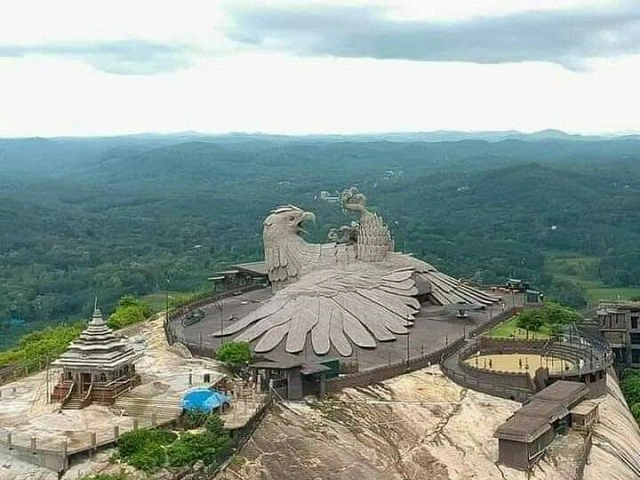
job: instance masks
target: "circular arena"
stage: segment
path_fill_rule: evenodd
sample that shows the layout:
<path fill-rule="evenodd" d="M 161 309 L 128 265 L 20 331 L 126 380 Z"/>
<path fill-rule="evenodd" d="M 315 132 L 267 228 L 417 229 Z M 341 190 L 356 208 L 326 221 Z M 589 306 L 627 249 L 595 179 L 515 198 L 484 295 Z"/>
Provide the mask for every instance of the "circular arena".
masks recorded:
<path fill-rule="evenodd" d="M 527 354 L 513 353 L 493 353 L 483 354 L 478 352 L 465 360 L 465 364 L 491 371 L 502 371 L 511 373 L 524 372 L 531 374 L 538 368 L 543 367 L 549 369 L 549 373 L 555 375 L 574 368 L 575 366 L 573 362 L 564 358 L 552 355 L 525 353 Z"/>
<path fill-rule="evenodd" d="M 462 385 L 472 389 L 493 395 L 520 401 L 525 401 L 532 395 L 559 380 L 569 380 L 582 382 L 589 386 L 591 396 L 599 396 L 605 392 L 606 370 L 612 365 L 613 359 L 609 345 L 606 341 L 575 326 L 571 325 L 555 338 L 541 340 L 478 338 L 469 342 L 456 352 L 443 360 L 442 365 L 443 371 L 453 380 Z"/>

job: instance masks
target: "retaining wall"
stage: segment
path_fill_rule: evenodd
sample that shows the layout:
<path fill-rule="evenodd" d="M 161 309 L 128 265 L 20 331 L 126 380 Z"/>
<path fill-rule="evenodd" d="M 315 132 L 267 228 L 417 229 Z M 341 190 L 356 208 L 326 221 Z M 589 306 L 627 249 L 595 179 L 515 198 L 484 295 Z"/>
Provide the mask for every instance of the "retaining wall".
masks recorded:
<path fill-rule="evenodd" d="M 179 329 L 183 328 L 181 324 L 177 326 L 177 322 L 181 322 L 188 312 L 212 303 L 238 294 L 261 289 L 266 287 L 258 284 L 240 287 L 211 295 L 190 303 L 173 309 L 169 311 L 168 317 L 165 321 L 164 326 L 165 334 L 167 341 L 170 345 L 177 341 L 183 343 L 194 355 L 201 356 L 212 357 L 215 349 L 211 348 L 207 348 L 200 345 L 185 341 L 181 336 L 176 333 Z M 200 353 L 196 353 L 193 349 L 199 349 Z"/>
<path fill-rule="evenodd" d="M 408 362 L 406 360 L 393 363 L 330 379 L 326 380 L 326 392 L 329 393 L 335 392 L 343 388 L 362 386 L 386 380 L 402 374 L 407 373 L 424 368 L 430 365 L 441 363 L 442 359 L 451 355 L 465 345 L 467 340 L 460 338 L 443 348 L 422 356 L 410 358 Z M 501 323 L 511 318 L 519 309 L 515 308 L 511 308 L 502 312 L 492 319 L 470 332 L 473 337 L 489 330 Z"/>
<path fill-rule="evenodd" d="M 525 402 L 531 395 L 531 391 L 512 386 L 503 382 L 488 381 L 473 377 L 463 372 L 449 368 L 445 362 L 440 366 L 444 374 L 456 383 L 460 385 L 476 391 L 503 398 L 514 400 L 520 402 Z"/>
<path fill-rule="evenodd" d="M 479 382 L 486 383 L 491 383 L 502 386 L 520 390 L 520 389 L 528 391 L 535 392 L 536 388 L 531 376 L 528 372 L 514 372 L 491 370 L 485 369 L 481 367 L 476 367 L 465 363 L 461 361 L 460 366 L 465 374 Z"/>
<path fill-rule="evenodd" d="M 525 402 L 530 396 L 554 381 L 562 379 L 586 383 L 589 387 L 589 399 L 604 394 L 606 375 L 602 367 L 608 363 L 603 360 L 587 365 L 582 369 L 575 367 L 567 371 L 550 373 L 547 369 L 538 371 L 534 364 L 530 372 L 505 372 L 495 371 L 464 362 L 477 352 L 484 354 L 503 354 L 518 353 L 549 354 L 570 360 L 585 359 L 595 354 L 599 357 L 606 358 L 606 346 L 587 349 L 579 337 L 574 342 L 546 340 L 525 340 L 495 339 L 483 337 L 446 357 L 442 363 L 442 368 L 446 375 L 458 383 L 469 388 L 493 395 Z M 535 375 L 535 380 L 531 377 Z"/>

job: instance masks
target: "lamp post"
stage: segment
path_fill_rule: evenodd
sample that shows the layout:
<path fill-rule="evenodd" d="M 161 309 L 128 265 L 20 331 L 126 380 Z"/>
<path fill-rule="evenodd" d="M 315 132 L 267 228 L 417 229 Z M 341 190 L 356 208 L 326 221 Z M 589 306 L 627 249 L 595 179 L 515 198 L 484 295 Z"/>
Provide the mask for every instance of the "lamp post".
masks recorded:
<path fill-rule="evenodd" d="M 165 280 L 166 280 L 165 293 L 165 321 L 168 325 L 169 319 L 169 290 L 170 280 L 169 273 L 167 270 Z"/>
<path fill-rule="evenodd" d="M 49 373 L 49 359 L 48 354 L 45 358 L 46 378 L 46 404 L 50 403 L 50 394 Z"/>
<path fill-rule="evenodd" d="M 221 344 L 224 344 L 224 308 L 223 310 L 224 303 L 224 299 L 218 299 L 216 294 L 217 301 L 216 299 L 216 306 L 220 311 L 220 329 L 221 335 L 220 340 Z"/>

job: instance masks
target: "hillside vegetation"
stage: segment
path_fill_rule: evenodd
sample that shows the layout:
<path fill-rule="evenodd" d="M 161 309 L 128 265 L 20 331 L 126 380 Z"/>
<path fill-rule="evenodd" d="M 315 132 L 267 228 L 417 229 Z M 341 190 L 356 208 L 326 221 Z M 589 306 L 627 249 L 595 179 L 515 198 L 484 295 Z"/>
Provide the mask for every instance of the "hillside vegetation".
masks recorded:
<path fill-rule="evenodd" d="M 633 138 L 580 141 L 568 139 L 508 139 L 501 141 L 463 140 L 450 142 L 390 141 L 373 137 L 297 138 L 250 136 L 146 135 L 105 139 L 38 139 L 0 140 L 0 289 L 0 348 L 13 345 L 20 334 L 69 319 L 90 315 L 96 293 L 105 314 L 110 314 L 123 294 L 160 296 L 166 288 L 177 293 L 209 288 L 204 278 L 234 262 L 261 259 L 261 222 L 274 206 L 290 202 L 315 212 L 319 223 L 310 233 L 310 241 L 325 241 L 328 229 L 350 222 L 338 205 L 318 200 L 320 190 L 332 192 L 355 185 L 368 196 L 369 204 L 387 219 L 399 249 L 412 252 L 453 275 L 488 284 L 504 283 L 509 277 L 524 278 L 563 303 L 582 308 L 599 296 L 637 296 L 640 283 L 640 140 Z"/>

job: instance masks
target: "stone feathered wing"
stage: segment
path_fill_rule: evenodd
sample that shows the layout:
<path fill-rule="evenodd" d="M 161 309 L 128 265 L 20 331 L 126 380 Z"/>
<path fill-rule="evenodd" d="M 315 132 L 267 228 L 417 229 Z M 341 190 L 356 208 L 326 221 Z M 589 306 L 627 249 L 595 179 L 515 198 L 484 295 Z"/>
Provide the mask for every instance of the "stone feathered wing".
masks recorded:
<path fill-rule="evenodd" d="M 350 268 L 337 270 L 325 269 L 310 273 L 277 293 L 262 306 L 225 329 L 225 335 L 241 332 L 234 340 L 251 342 L 258 340 L 254 348 L 257 353 L 271 351 L 286 338 L 285 348 L 288 353 L 297 353 L 303 351 L 309 335 L 315 354 L 322 355 L 328 353 L 332 345 L 341 356 L 349 356 L 352 352 L 352 342 L 359 347 L 374 348 L 377 341 L 392 341 L 399 334 L 407 334 L 420 305 L 415 296 L 418 292 L 413 278 L 414 268 L 383 269 L 373 263 L 363 267 Z"/>
<path fill-rule="evenodd" d="M 475 304 L 483 306 L 489 306 L 501 300 L 497 297 L 473 287 L 440 271 L 428 263 L 409 255 L 393 252 L 387 257 L 387 261 L 399 268 L 412 267 L 415 271 L 414 278 L 421 294 L 428 293 L 434 302 L 441 305 L 458 304 Z"/>

